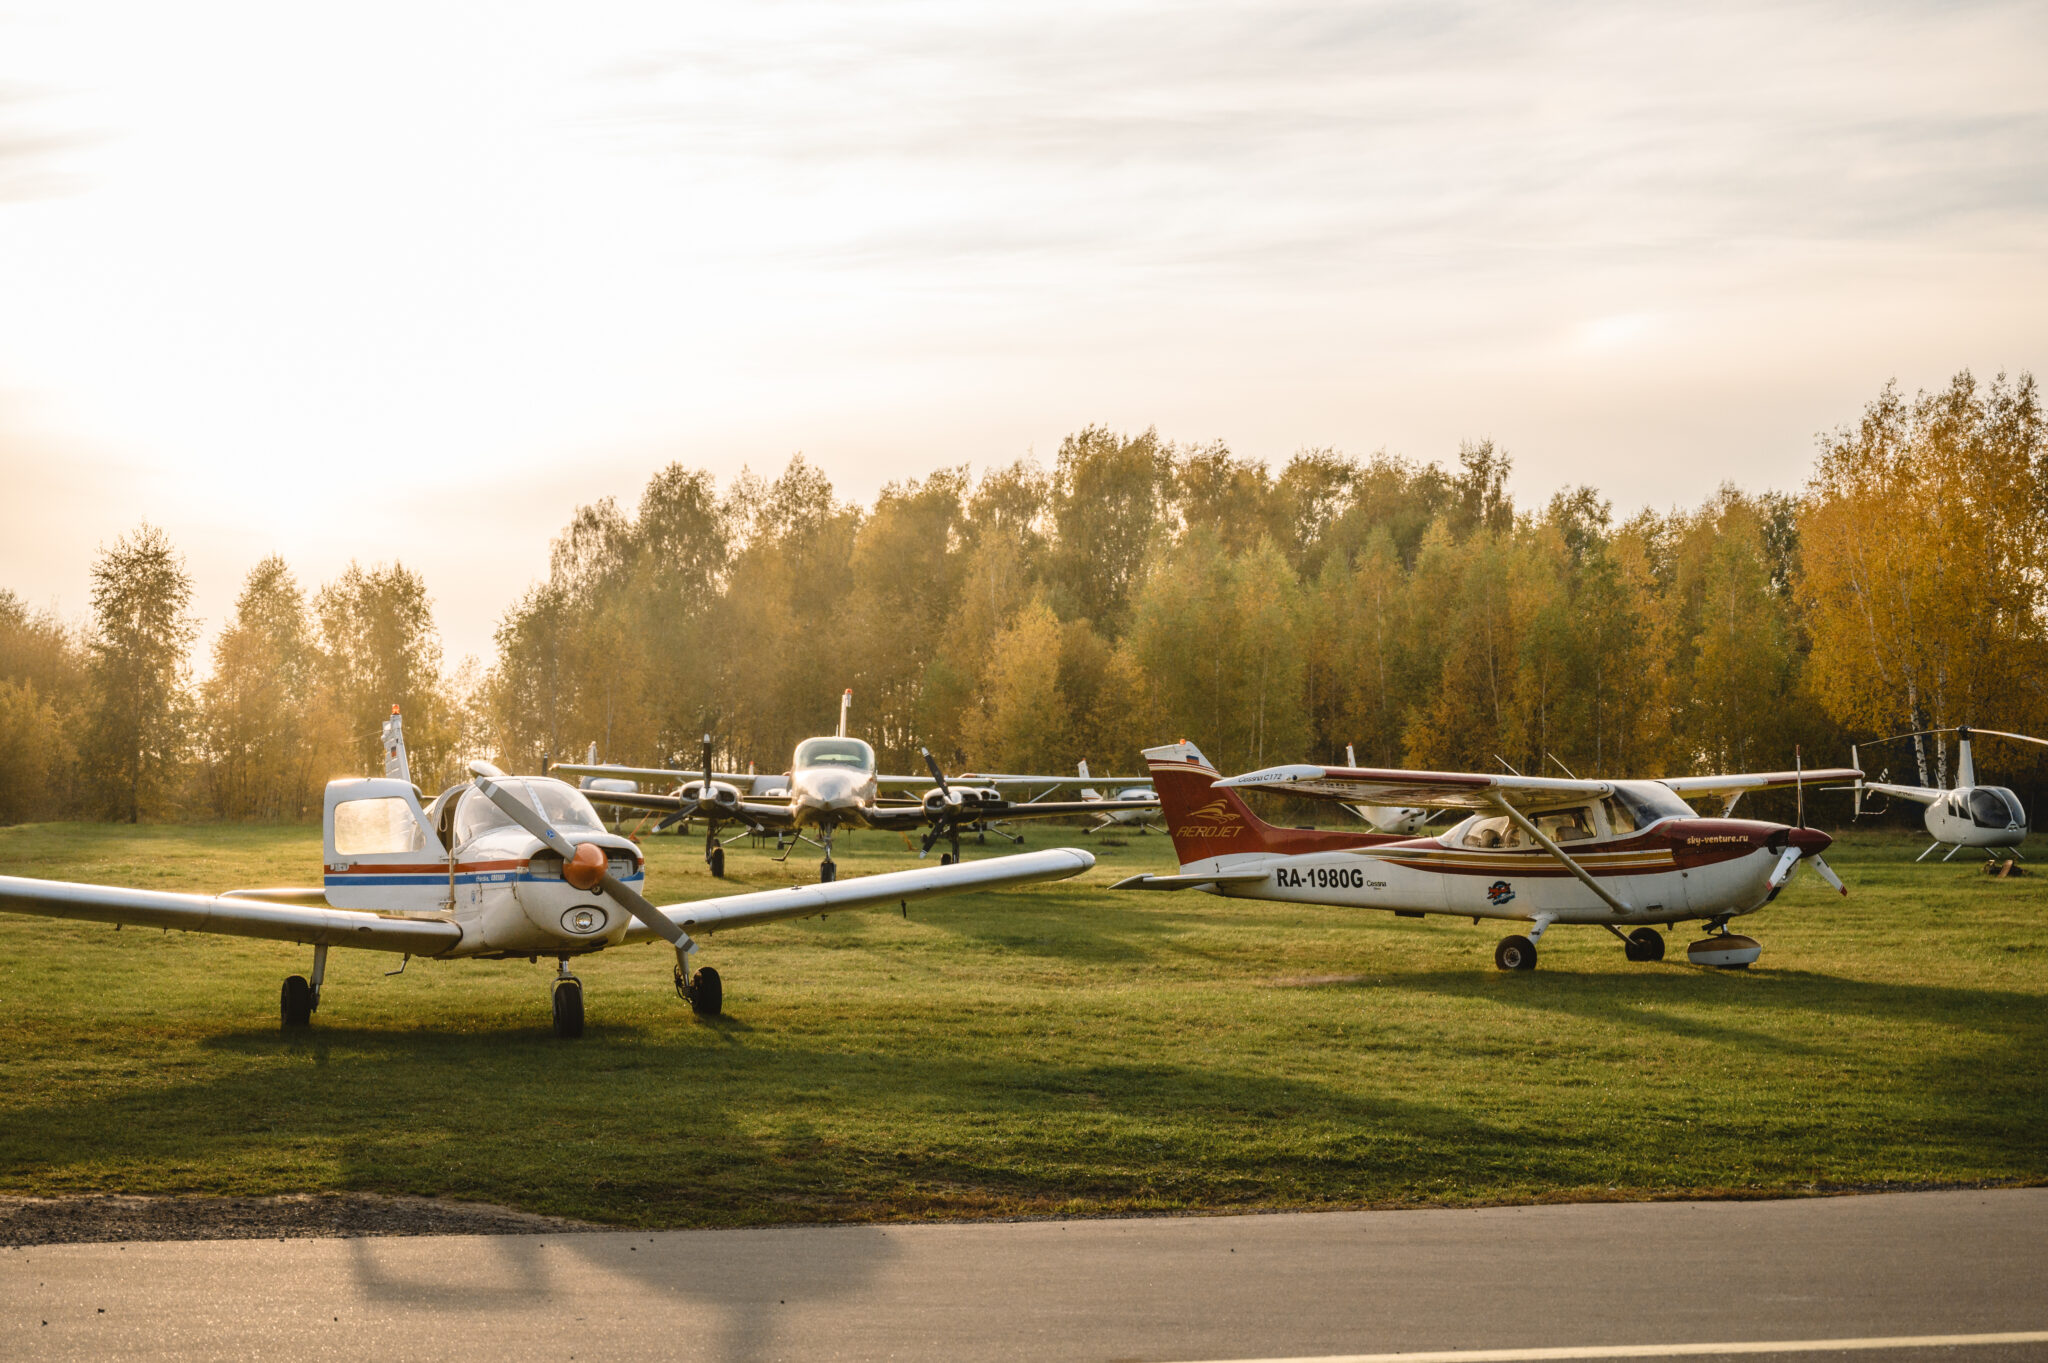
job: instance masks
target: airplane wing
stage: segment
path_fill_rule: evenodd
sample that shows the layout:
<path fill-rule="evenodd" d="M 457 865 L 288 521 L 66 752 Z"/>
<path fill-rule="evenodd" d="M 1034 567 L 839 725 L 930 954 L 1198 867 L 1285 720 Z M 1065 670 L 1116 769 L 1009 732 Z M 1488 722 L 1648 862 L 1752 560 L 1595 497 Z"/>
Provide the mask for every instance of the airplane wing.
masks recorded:
<path fill-rule="evenodd" d="M 1069 878 L 1094 866 L 1093 855 L 1077 848 L 1057 848 L 942 866 L 913 869 L 816 884 L 705 899 L 659 908 L 687 934 L 704 934 L 771 921 L 860 908 L 894 905 L 914 899 Z M 654 931 L 638 923 L 626 933 L 625 942 L 658 940 Z"/>
<path fill-rule="evenodd" d="M 592 804 L 651 813 L 681 813 L 699 818 L 698 802 L 671 795 L 637 794 L 585 790 L 581 792 Z M 744 800 L 733 806 L 721 808 L 718 812 L 720 820 L 736 823 L 746 823 L 770 829 L 793 827 L 793 817 L 789 804 Z"/>
<path fill-rule="evenodd" d="M 610 764 L 585 764 L 554 762 L 549 765 L 548 775 L 631 780 L 664 785 L 671 787 L 701 778 L 703 772 L 653 768 L 644 768 Z M 750 783 L 758 778 L 751 774 L 713 771 L 711 779 L 735 784 Z"/>
<path fill-rule="evenodd" d="M 1948 792 L 1944 790 L 1915 786 L 1900 785 L 1880 782 L 1863 782 L 1861 788 L 1864 793 L 1876 792 L 1907 799 L 1923 805 L 1931 804 L 1945 796 Z"/>
<path fill-rule="evenodd" d="M 1111 813 L 1129 810 L 1160 810 L 1160 803 L 1155 800 L 1096 800 L 1092 801 L 1042 801 L 1006 804 L 986 808 L 985 817 L 992 820 L 1012 820 L 1054 817 L 1071 817 Z"/>
<path fill-rule="evenodd" d="M 0 910 L 24 914 L 211 933 L 434 956 L 453 948 L 462 938 L 462 928 L 447 919 L 388 917 L 368 912 L 267 902 L 241 896 L 219 897 L 0 876 Z"/>
<path fill-rule="evenodd" d="M 1818 787 L 1821 782 L 1859 781 L 1863 774 L 1858 768 L 1819 768 L 1796 771 L 1661 778 L 1658 782 L 1682 796 L 1711 795 L 1731 796 L 1749 792 L 1793 788 L 1801 784 Z M 1878 789 L 1874 785 L 1865 789 Z"/>
<path fill-rule="evenodd" d="M 1213 782 L 1219 788 L 1261 789 L 1291 795 L 1367 805 L 1489 810 L 1504 802 L 1524 811 L 1574 804 L 1612 793 L 1612 783 L 1598 781 L 1488 774 L 1290 765 L 1265 769 Z M 1109 801 L 1095 806 L 1107 809 Z"/>

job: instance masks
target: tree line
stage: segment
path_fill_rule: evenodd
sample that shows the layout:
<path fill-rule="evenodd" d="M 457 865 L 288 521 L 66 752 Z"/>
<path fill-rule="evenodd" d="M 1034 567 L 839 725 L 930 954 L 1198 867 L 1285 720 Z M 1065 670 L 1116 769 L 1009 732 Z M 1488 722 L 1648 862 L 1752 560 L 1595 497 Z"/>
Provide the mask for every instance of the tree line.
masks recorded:
<path fill-rule="evenodd" d="M 1609 502 L 1584 485 L 1522 507 L 1508 494 L 1509 456 L 1488 441 L 1463 445 L 1453 465 L 1303 449 L 1276 471 L 1227 449 L 1090 427 L 1066 437 L 1049 468 L 1026 459 L 973 476 L 965 465 L 890 484 L 867 508 L 848 502 L 800 455 L 771 480 L 747 471 L 727 484 L 678 463 L 658 471 L 630 509 L 608 499 L 579 509 L 553 544 L 548 571 L 501 618 L 488 664 L 447 665 L 424 580 L 401 564 L 351 567 L 310 594 L 280 557 L 255 565 L 197 683 L 189 574 L 163 532 L 145 524 L 95 560 L 89 621 L 73 626 L 0 591 L 0 818 L 315 818 L 328 775 L 378 771 L 378 723 L 399 703 L 422 785 L 455 780 L 471 755 L 523 770 L 587 749 L 636 765 L 695 760 L 700 733 L 714 734 L 720 763 L 779 771 L 799 738 L 830 730 L 842 688 L 855 690 L 855 722 L 890 769 L 916 770 L 921 744 L 958 770 L 1134 770 L 1140 747 L 1187 736 L 1227 770 L 1355 752 L 1366 765 L 1642 776 L 1842 762 L 1852 741 L 1957 723 L 2048 731 L 2048 441 L 2032 376 L 1981 383 L 1966 371 L 1932 394 L 1884 389 L 1855 423 L 1823 437 L 1815 470 L 1799 495 L 1723 488 L 1697 507 L 1616 518 Z M 1945 780 L 1953 749 L 1932 738 L 1865 761 Z M 2027 784 L 2044 770 L 2028 753 L 1999 752 L 1996 767 Z"/>

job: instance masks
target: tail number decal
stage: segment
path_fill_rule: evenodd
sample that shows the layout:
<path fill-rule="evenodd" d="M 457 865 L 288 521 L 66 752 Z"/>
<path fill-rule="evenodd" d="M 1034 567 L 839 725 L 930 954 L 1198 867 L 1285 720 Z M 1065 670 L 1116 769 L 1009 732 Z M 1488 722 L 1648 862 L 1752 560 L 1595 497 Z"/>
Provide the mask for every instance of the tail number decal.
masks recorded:
<path fill-rule="evenodd" d="M 1364 888 L 1365 884 L 1363 869 L 1338 867 L 1282 868 L 1274 870 L 1276 888 Z"/>

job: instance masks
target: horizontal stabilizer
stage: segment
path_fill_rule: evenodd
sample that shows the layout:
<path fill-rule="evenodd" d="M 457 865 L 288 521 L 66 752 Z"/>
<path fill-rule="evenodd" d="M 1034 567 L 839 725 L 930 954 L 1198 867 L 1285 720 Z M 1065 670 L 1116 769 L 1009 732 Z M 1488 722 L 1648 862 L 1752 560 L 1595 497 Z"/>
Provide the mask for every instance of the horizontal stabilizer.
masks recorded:
<path fill-rule="evenodd" d="M 1166 891 L 1191 889 L 1223 885 L 1260 883 L 1270 878 L 1266 870 L 1167 875 L 1140 874 L 1115 883 L 1110 889 L 1137 889 Z"/>

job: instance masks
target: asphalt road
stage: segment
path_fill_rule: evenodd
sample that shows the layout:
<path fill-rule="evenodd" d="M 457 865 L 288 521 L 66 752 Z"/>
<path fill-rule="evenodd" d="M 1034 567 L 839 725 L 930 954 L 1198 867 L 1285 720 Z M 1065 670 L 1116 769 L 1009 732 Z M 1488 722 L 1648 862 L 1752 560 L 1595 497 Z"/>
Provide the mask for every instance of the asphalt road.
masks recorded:
<path fill-rule="evenodd" d="M 1910 1360 L 2048 1360 L 2048 1188 L 1757 1202 L 1609 1204 L 1488 1209 L 1028 1223 L 682 1232 L 75 1245 L 0 1251 L 0 1358 L 297 1359 L 607 1359 L 1183 1360 L 1312 1358 L 1408 1351 L 1477 1351 L 1462 1363 L 1522 1350 L 1644 1346 L 1635 1356 L 1703 1356 L 1664 1346 L 1885 1339 L 1914 1341 L 1852 1352 L 1770 1349 L 1746 1358 Z M 2037 1331 L 2036 1341 L 1932 1343 L 1928 1337 L 1975 1336 Z"/>

